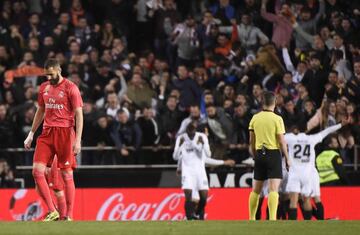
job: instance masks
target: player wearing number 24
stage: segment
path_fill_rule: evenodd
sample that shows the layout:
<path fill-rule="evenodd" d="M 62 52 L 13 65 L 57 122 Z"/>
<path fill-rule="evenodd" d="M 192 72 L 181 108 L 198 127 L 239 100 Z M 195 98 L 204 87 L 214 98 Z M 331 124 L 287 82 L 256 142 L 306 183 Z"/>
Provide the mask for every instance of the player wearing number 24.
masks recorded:
<path fill-rule="evenodd" d="M 292 126 L 292 133 L 288 133 L 285 135 L 285 139 L 288 145 L 289 153 L 290 166 L 288 178 L 288 182 L 286 188 L 286 192 L 289 192 L 290 196 L 290 200 L 289 219 L 296 220 L 297 218 L 297 208 L 299 193 L 304 197 L 304 219 L 308 220 L 311 219 L 312 214 L 311 197 L 318 196 L 316 192 L 320 192 L 319 177 L 318 173 L 315 167 L 315 146 L 323 140 L 329 134 L 338 130 L 343 126 L 349 123 L 351 119 L 344 119 L 341 124 L 334 125 L 316 134 L 308 135 L 306 133 L 300 132 L 300 129 L 296 126 Z"/>

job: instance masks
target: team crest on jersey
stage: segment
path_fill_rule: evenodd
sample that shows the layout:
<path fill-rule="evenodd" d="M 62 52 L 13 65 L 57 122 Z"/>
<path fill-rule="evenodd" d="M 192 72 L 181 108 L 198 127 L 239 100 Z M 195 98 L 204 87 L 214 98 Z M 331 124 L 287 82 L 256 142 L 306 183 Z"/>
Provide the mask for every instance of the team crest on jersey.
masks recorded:
<path fill-rule="evenodd" d="M 62 91 L 60 91 L 59 96 L 61 98 L 65 97 L 64 96 L 64 92 Z"/>

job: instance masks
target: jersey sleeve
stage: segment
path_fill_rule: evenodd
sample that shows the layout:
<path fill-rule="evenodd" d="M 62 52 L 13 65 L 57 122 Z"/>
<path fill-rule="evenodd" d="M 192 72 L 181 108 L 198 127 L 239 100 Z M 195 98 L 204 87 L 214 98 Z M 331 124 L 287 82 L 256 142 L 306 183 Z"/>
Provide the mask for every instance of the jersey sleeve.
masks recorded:
<path fill-rule="evenodd" d="M 181 135 L 177 137 L 174 150 L 173 154 L 173 158 L 176 162 L 177 161 L 180 159 L 181 155 L 181 151 L 180 140 L 184 137 Z"/>
<path fill-rule="evenodd" d="M 333 132 L 335 132 L 340 129 L 341 129 L 342 125 L 340 124 L 336 124 L 338 125 L 334 125 L 325 129 L 318 133 L 314 135 L 316 139 L 317 144 L 318 143 L 321 142 L 324 138 Z"/>
<path fill-rule="evenodd" d="M 207 158 L 210 158 L 211 156 L 211 152 L 209 144 L 208 137 L 204 134 L 202 135 L 204 142 L 204 151 L 206 155 Z"/>
<path fill-rule="evenodd" d="M 76 85 L 72 85 L 70 88 L 69 95 L 70 100 L 73 110 L 75 110 L 75 109 L 83 106 L 83 101 L 79 90 L 77 86 Z"/>
<path fill-rule="evenodd" d="M 291 134 L 285 134 L 284 136 L 285 140 L 287 143 L 291 143 L 293 139 Z"/>
<path fill-rule="evenodd" d="M 39 106 L 44 107 L 45 107 L 45 103 L 43 97 L 44 92 L 45 88 L 45 86 L 41 85 L 39 89 L 37 100 Z"/>
<path fill-rule="evenodd" d="M 219 166 L 224 165 L 224 160 L 220 160 L 209 158 L 207 158 L 209 157 L 205 158 L 205 163 L 208 165 L 215 166 Z"/>
<path fill-rule="evenodd" d="M 254 131 L 254 117 L 256 116 L 253 116 L 249 124 L 249 126 L 248 130 L 250 131 Z"/>
<path fill-rule="evenodd" d="M 276 134 L 285 134 L 285 128 L 283 120 L 279 115 L 279 117 L 276 123 Z"/>

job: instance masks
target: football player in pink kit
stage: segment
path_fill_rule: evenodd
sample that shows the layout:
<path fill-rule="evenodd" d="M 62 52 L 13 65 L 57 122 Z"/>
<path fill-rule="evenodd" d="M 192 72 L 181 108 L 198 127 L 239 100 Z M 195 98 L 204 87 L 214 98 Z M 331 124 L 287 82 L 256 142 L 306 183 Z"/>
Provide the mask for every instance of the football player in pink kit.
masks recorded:
<path fill-rule="evenodd" d="M 38 95 L 38 107 L 33 121 L 32 128 L 24 143 L 25 148 L 30 149 L 33 138 L 33 135 L 44 119 L 42 134 L 38 137 L 34 155 L 33 166 L 33 176 L 40 195 L 45 202 L 49 212 L 43 221 L 53 221 L 59 219 L 59 214 L 56 210 L 51 198 L 50 190 L 45 177 L 46 167 L 56 153 L 58 160 L 58 166 L 61 170 L 61 175 L 64 182 L 65 195 L 67 208 L 67 213 L 66 217 L 61 219 L 71 220 L 73 217 L 73 210 L 75 195 L 75 187 L 73 177 L 73 168 L 75 160 L 75 155 L 79 153 L 81 149 L 81 140 L 83 125 L 83 115 L 82 110 L 83 102 L 78 87 L 72 82 L 61 76 L 61 70 L 59 62 L 55 59 L 48 59 L 45 64 L 45 71 L 48 81 L 41 84 Z M 74 126 L 76 130 L 74 133 Z"/>

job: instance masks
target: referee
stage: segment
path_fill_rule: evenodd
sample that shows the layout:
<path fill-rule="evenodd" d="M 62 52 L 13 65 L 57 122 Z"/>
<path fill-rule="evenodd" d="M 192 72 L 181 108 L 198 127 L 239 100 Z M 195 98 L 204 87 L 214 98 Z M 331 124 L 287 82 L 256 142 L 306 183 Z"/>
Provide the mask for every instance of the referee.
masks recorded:
<path fill-rule="evenodd" d="M 250 138 L 250 151 L 255 160 L 254 171 L 253 188 L 249 198 L 249 212 L 250 220 L 255 220 L 255 217 L 259 200 L 259 195 L 262 189 L 264 181 L 268 179 L 269 187 L 268 201 L 269 215 L 269 220 L 276 220 L 279 194 L 278 196 L 278 192 L 282 177 L 282 157 L 281 152 L 283 153 L 286 159 L 286 166 L 289 167 L 287 148 L 284 138 L 285 130 L 283 120 L 280 116 L 274 113 L 276 101 L 275 94 L 272 92 L 263 92 L 263 110 L 260 112 L 254 115 L 249 124 Z"/>

